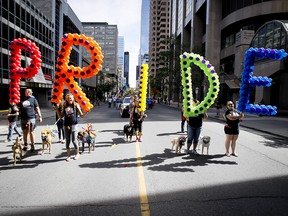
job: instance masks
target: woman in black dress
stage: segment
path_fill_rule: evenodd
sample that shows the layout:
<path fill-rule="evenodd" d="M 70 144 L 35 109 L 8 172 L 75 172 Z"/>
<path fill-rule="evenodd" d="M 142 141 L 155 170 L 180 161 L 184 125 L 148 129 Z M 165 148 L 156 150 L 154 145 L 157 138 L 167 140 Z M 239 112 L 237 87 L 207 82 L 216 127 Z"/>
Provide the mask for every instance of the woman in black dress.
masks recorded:
<path fill-rule="evenodd" d="M 225 145 L 226 151 L 226 156 L 230 157 L 229 148 L 230 150 L 230 146 L 232 151 L 231 155 L 236 157 L 238 156 L 235 151 L 236 146 L 236 142 L 238 138 L 239 134 L 239 122 L 244 118 L 244 114 L 234 109 L 234 104 L 232 101 L 228 101 L 227 104 L 227 110 L 224 115 L 224 119 L 226 120 L 226 124 L 224 128 L 224 131 L 226 135 Z"/>

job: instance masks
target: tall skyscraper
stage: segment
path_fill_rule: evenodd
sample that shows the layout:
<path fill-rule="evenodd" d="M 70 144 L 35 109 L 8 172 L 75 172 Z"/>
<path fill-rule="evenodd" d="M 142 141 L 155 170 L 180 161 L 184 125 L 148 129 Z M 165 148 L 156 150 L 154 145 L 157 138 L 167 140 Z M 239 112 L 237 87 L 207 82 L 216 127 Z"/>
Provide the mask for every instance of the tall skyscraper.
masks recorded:
<path fill-rule="evenodd" d="M 138 62 L 139 67 L 136 70 L 136 86 L 138 85 L 139 81 L 139 69 L 143 63 L 148 63 L 149 42 L 149 25 L 150 5 L 150 0 L 142 0 L 141 11 L 141 23 L 140 42 L 140 50 Z"/>
<path fill-rule="evenodd" d="M 168 50 L 168 48 L 165 41 L 169 38 L 170 34 L 169 27 L 169 18 L 170 12 L 169 14 L 170 6 L 170 0 L 151 0 L 150 3 L 150 17 L 149 30 L 150 28 L 149 35 L 149 73 L 154 76 L 159 68 L 163 68 L 164 64 L 159 61 L 159 53 Z"/>
<path fill-rule="evenodd" d="M 128 86 L 129 88 L 129 52 L 124 52 L 124 78 L 125 86 Z"/>
<path fill-rule="evenodd" d="M 124 36 L 118 36 L 118 88 L 122 88 L 123 87 L 123 83 L 124 67 Z"/>
<path fill-rule="evenodd" d="M 102 71 L 108 76 L 111 81 L 117 82 L 117 77 L 118 43 L 118 30 L 117 25 L 110 25 L 105 22 L 82 22 L 83 26 L 83 32 L 86 36 L 91 37 L 99 44 L 102 49 L 102 53 L 104 57 L 102 65 Z M 98 75 L 84 81 L 86 85 L 91 87 L 95 87 L 96 81 L 97 83 Z M 91 58 L 91 53 L 87 50 L 83 48 L 83 57 L 90 62 Z"/>
<path fill-rule="evenodd" d="M 145 53 L 146 54 L 148 54 L 149 48 L 149 24 L 150 6 L 150 0 L 142 0 L 141 15 L 141 23 L 140 42 L 140 52 L 141 58 L 139 64 L 140 66 L 143 62 Z M 149 62 L 144 62 L 147 63 Z"/>
<path fill-rule="evenodd" d="M 124 36 L 118 36 L 118 65 L 122 66 L 123 68 L 124 66 Z"/>

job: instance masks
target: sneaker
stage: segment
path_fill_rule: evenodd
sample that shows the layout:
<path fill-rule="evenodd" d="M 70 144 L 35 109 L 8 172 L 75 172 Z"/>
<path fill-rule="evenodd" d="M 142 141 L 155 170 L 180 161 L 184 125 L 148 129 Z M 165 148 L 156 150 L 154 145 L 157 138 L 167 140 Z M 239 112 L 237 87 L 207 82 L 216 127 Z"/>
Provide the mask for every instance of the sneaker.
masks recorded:
<path fill-rule="evenodd" d="M 60 142 L 63 144 L 67 141 L 64 139 Z"/>
<path fill-rule="evenodd" d="M 69 155 L 65 160 L 68 162 L 72 159 L 71 158 Z"/>
<path fill-rule="evenodd" d="M 30 151 L 31 153 L 34 152 L 35 148 L 34 149 L 34 144 L 31 144 L 31 148 Z"/>
<path fill-rule="evenodd" d="M 5 141 L 4 139 L 4 143 L 7 143 L 11 141 L 11 140 L 6 139 Z"/>
<path fill-rule="evenodd" d="M 74 160 L 80 159 L 79 158 L 79 154 L 76 154 L 74 158 Z"/>

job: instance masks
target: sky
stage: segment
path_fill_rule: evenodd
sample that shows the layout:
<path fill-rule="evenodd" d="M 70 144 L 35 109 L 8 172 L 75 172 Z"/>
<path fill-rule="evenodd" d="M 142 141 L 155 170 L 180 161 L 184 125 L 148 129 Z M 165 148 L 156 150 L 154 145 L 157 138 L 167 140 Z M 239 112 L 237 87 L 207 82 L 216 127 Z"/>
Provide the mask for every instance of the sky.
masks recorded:
<path fill-rule="evenodd" d="M 87 0 L 67 0 L 68 3 L 81 22 L 106 22 L 110 25 L 117 25 L 118 31 L 118 36 L 124 36 L 124 51 L 129 51 L 129 79 L 130 87 L 136 87 L 136 66 L 138 63 L 138 58 L 140 47 L 140 35 L 141 13 L 141 0 Z"/>

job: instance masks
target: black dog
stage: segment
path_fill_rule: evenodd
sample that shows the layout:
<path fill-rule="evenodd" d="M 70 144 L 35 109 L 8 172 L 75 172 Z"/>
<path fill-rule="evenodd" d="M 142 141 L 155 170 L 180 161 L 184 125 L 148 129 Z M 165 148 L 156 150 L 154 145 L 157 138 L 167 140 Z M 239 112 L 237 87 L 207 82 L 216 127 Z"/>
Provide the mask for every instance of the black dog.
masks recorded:
<path fill-rule="evenodd" d="M 125 135 L 126 141 L 128 141 L 128 137 L 131 143 L 132 140 L 132 137 L 134 132 L 133 129 L 133 128 L 130 124 L 126 124 L 125 126 L 124 124 L 124 129 L 123 130 Z"/>

